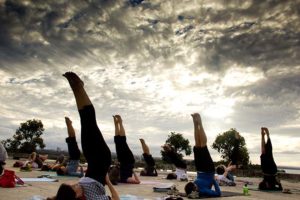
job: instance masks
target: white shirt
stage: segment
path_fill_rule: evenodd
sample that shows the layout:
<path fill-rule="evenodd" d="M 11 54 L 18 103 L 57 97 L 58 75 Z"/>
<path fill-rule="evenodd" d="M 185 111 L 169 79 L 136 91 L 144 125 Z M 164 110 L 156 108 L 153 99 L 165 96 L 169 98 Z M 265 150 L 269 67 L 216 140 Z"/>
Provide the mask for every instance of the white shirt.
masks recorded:
<path fill-rule="evenodd" d="M 175 174 L 177 175 L 177 180 L 183 179 L 187 179 L 188 177 L 185 169 L 182 169 L 176 168 Z"/>
<path fill-rule="evenodd" d="M 4 162 L 7 158 L 8 157 L 6 149 L 4 147 L 0 141 L 0 161 L 3 161 Z"/>

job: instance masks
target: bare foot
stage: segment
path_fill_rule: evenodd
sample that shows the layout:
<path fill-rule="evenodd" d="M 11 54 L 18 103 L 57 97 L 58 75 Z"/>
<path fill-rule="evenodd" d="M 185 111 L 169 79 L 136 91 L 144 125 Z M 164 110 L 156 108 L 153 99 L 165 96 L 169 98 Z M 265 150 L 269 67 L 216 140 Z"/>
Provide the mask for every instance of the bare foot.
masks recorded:
<path fill-rule="evenodd" d="M 264 136 L 265 135 L 264 128 L 265 127 L 261 127 L 261 135 Z"/>
<path fill-rule="evenodd" d="M 78 75 L 73 72 L 65 72 L 67 73 L 63 74 L 64 78 L 65 76 L 68 81 L 72 89 L 74 89 L 79 87 L 83 87 L 84 85 L 83 81 L 78 77 Z"/>
<path fill-rule="evenodd" d="M 120 115 L 115 115 L 116 118 L 119 123 L 123 122 L 122 121 L 122 119 Z"/>
<path fill-rule="evenodd" d="M 144 139 L 141 138 L 139 139 L 142 144 L 146 144 L 145 143 Z"/>
<path fill-rule="evenodd" d="M 192 113 L 193 120 L 196 122 L 201 123 L 201 118 L 199 113 L 194 113 L 193 115 Z"/>
<path fill-rule="evenodd" d="M 118 120 L 117 119 L 115 115 L 112 116 L 115 124 L 116 124 Z"/>
<path fill-rule="evenodd" d="M 66 124 L 71 125 L 72 123 L 72 121 L 67 117 L 65 117 L 65 120 Z"/>
<path fill-rule="evenodd" d="M 264 127 L 265 133 L 269 139 L 269 132 L 268 128 L 265 127 L 265 129 Z"/>

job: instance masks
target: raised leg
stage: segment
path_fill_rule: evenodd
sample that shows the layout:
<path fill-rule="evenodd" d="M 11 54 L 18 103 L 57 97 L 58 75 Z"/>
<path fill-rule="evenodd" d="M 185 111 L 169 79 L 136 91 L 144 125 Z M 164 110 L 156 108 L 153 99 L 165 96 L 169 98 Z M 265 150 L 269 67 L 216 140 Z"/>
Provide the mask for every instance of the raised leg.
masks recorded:
<path fill-rule="evenodd" d="M 119 127 L 119 135 L 122 136 L 126 136 L 124 127 L 122 121 L 122 119 L 120 115 L 119 115 L 114 116 L 118 119 L 117 120 Z"/>
<path fill-rule="evenodd" d="M 194 149 L 194 156 L 195 164 L 197 171 L 212 173 L 215 171 L 214 164 L 211 157 L 207 147 L 207 139 L 202 123 L 200 115 L 197 113 L 195 113 L 191 115 L 193 117 L 194 127 L 195 145 L 193 151 Z"/>
<path fill-rule="evenodd" d="M 265 136 L 264 127 L 262 127 L 261 130 L 261 154 L 265 154 Z"/>
<path fill-rule="evenodd" d="M 141 138 L 140 140 L 142 147 L 144 155 L 145 154 L 150 155 L 150 151 L 148 146 L 145 142 L 144 139 Z"/>
<path fill-rule="evenodd" d="M 111 163 L 111 154 L 109 149 L 97 125 L 95 111 L 93 106 L 84 88 L 83 82 L 75 73 L 71 72 L 66 72 L 63 76 L 67 78 L 72 89 L 74 94 L 81 121 L 81 138 L 83 154 L 87 160 L 88 164 L 88 168 L 85 176 L 95 179 L 105 185 L 105 178 L 108 170 Z"/>
<path fill-rule="evenodd" d="M 113 116 L 114 123 L 115 129 L 115 136 L 120 135 L 119 127 L 117 117 L 115 116 Z"/>
<path fill-rule="evenodd" d="M 84 88 L 84 84 L 83 82 L 75 73 L 71 72 L 67 72 L 62 76 L 66 77 L 69 82 L 70 86 L 73 91 L 75 98 L 78 110 L 83 109 L 84 106 L 90 105 L 92 104 Z"/>
<path fill-rule="evenodd" d="M 66 127 L 67 125 L 68 136 L 70 137 L 66 138 L 66 142 L 68 146 L 68 148 L 69 156 L 70 160 L 79 160 L 80 158 L 80 151 L 78 147 L 78 145 L 76 139 L 75 131 L 72 125 L 72 121 L 67 117 L 65 117 Z"/>
<path fill-rule="evenodd" d="M 205 147 L 207 144 L 207 138 L 203 127 L 201 118 L 199 114 L 197 113 L 195 113 L 191 115 L 193 118 L 194 126 L 194 130 L 195 146 L 198 147 Z"/>

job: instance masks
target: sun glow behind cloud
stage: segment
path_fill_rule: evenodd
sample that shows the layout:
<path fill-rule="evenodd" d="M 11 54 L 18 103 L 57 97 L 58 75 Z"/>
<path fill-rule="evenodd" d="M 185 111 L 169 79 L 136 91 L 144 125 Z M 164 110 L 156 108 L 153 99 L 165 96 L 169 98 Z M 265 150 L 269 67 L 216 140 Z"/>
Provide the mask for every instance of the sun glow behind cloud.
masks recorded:
<path fill-rule="evenodd" d="M 231 87 L 250 86 L 248 85 L 254 84 L 264 78 L 263 72 L 256 68 L 252 67 L 239 67 L 233 66 L 233 67 L 227 70 L 224 77 L 222 81 L 222 83 L 226 88 L 226 86 Z"/>

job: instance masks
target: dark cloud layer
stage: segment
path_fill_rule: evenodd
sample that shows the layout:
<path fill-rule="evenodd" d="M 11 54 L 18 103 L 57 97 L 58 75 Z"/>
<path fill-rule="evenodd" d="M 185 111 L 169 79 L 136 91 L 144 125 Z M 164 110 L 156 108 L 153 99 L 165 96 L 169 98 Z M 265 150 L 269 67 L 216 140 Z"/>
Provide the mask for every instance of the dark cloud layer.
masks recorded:
<path fill-rule="evenodd" d="M 0 128 L 7 135 L 7 130 L 15 130 L 20 122 L 36 116 L 46 120 L 53 135 L 49 136 L 50 147 L 57 138 L 57 133 L 65 129 L 56 118 L 65 114 L 77 116 L 75 110 L 75 103 L 71 92 L 61 76 L 63 72 L 71 70 L 77 71 L 87 84 L 87 89 L 99 113 L 98 118 L 103 119 L 104 131 L 113 132 L 110 127 L 112 113 L 122 113 L 126 116 L 129 131 L 146 137 L 151 134 L 163 135 L 170 131 L 184 132 L 192 140 L 190 117 L 186 112 L 203 111 L 209 130 L 216 134 L 222 129 L 236 128 L 248 134 L 256 133 L 260 126 L 271 126 L 275 136 L 283 134 L 299 138 L 300 75 L 300 0 L 270 0 L 266 1 L 254 0 L 241 1 L 235 0 L 188 1 L 176 0 L 172 1 L 148 0 L 56 0 L 1 0 L 0 5 L 0 74 L 2 75 L 0 97 L 0 108 L 3 118 Z M 157 137 L 153 144 L 158 151 L 160 141 L 166 138 Z M 135 141 L 133 149 L 138 149 L 139 145 Z M 250 149 L 254 152 L 256 147 L 253 143 Z M 108 137 L 109 144 L 113 145 L 112 139 Z M 137 124 L 140 119 L 146 120 Z"/>

